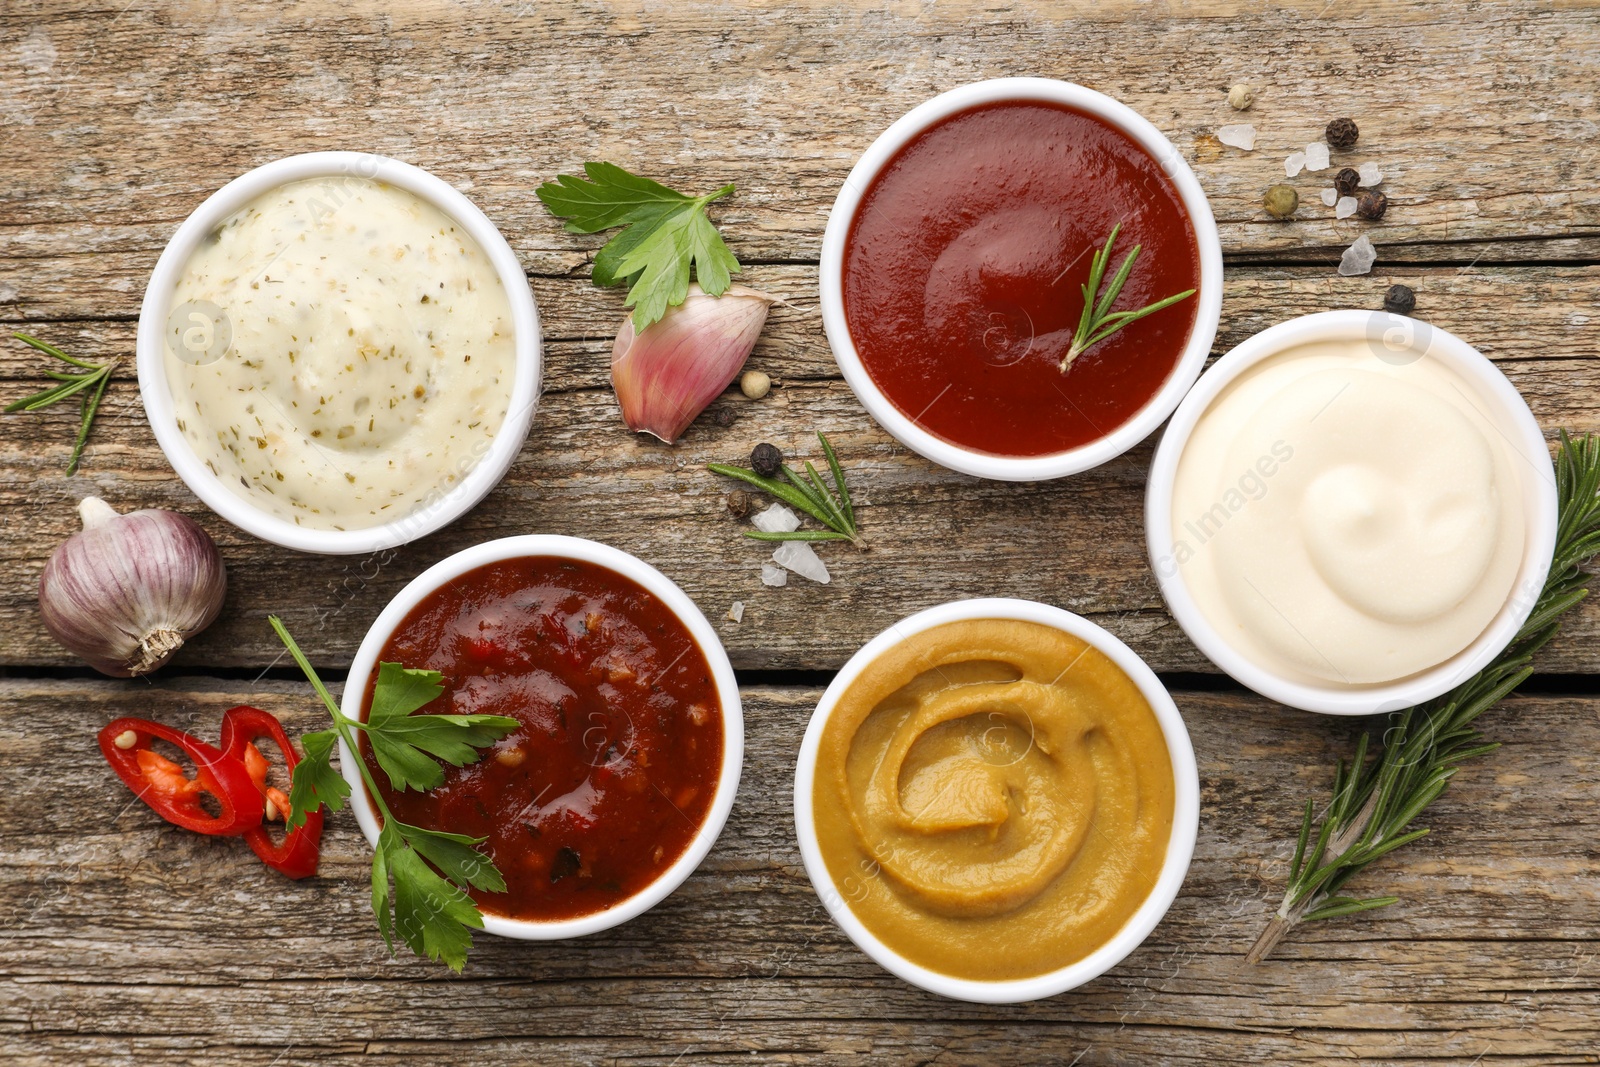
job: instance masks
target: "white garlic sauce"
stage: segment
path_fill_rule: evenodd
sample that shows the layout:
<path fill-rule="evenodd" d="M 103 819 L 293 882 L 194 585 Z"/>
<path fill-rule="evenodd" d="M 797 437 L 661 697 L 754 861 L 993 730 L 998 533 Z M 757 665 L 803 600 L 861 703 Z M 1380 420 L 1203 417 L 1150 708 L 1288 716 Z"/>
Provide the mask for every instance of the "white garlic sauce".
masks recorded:
<path fill-rule="evenodd" d="M 221 360 L 197 366 L 178 358 L 168 344 L 165 364 L 179 427 L 201 460 L 234 492 L 270 514 L 310 528 L 344 530 L 368 528 L 398 519 L 452 488 L 481 459 L 505 418 L 516 365 L 509 298 L 486 254 L 456 221 L 408 192 L 359 177 L 330 177 L 286 184 L 261 196 L 223 223 L 192 257 L 173 295 L 172 306 L 209 300 L 226 314 L 233 341 Z"/>

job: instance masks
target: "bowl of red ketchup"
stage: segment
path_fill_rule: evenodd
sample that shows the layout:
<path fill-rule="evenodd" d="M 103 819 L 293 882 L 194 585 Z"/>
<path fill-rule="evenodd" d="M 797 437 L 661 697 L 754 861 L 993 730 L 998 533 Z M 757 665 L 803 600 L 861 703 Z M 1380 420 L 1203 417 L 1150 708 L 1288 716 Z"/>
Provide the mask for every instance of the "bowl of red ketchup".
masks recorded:
<path fill-rule="evenodd" d="M 354 760 L 365 759 L 394 817 L 408 824 L 478 838 L 507 883 L 505 893 L 471 891 L 489 933 L 524 939 L 558 939 L 592 934 L 629 920 L 659 903 L 691 874 L 708 853 L 728 817 L 739 782 L 743 745 L 742 707 L 730 662 L 711 625 L 679 586 L 644 561 L 602 543 L 566 536 L 528 534 L 474 545 L 432 566 L 403 589 L 376 619 L 354 658 L 342 700 L 344 714 L 365 720 L 381 662 L 439 672 L 443 691 L 420 713 L 506 715 L 520 726 L 461 768 L 445 765 L 443 783 L 426 791 L 393 788 L 363 741 L 359 757 L 341 747 L 341 765 L 360 826 L 374 846 L 382 827 Z"/>
<path fill-rule="evenodd" d="M 1215 222 L 1201 186 L 1174 146 L 1153 124 L 1117 100 L 1073 83 L 1043 78 L 1004 78 L 964 85 L 919 105 L 884 131 L 854 165 L 831 210 L 820 256 L 820 296 L 827 339 L 848 384 L 876 420 L 903 445 L 945 467 L 979 477 L 1023 482 L 1062 477 L 1105 463 L 1144 439 L 1167 418 L 1199 375 L 1217 331 L 1222 292 L 1222 258 Z M 1130 323 L 1066 361 L 1084 313 L 1091 263 L 1116 230 L 1099 297 L 1126 258 L 1139 250 L 1111 312 L 1139 309 L 1192 288 L 1194 295 Z"/>

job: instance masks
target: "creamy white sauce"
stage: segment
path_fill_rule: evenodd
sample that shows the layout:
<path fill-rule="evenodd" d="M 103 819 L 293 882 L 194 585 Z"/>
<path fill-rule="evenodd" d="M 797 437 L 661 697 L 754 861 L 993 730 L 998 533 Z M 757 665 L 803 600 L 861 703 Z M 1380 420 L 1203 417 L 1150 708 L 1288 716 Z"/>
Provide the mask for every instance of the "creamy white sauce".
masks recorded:
<path fill-rule="evenodd" d="M 1401 366 L 1377 359 L 1364 342 L 1308 344 L 1274 356 L 1243 373 L 1203 413 L 1179 460 L 1174 495 L 1175 564 L 1204 616 L 1239 653 L 1276 674 L 1309 684 L 1362 685 L 1398 680 L 1442 663 L 1474 642 L 1508 600 L 1520 565 L 1524 545 L 1523 470 L 1470 387 L 1448 368 L 1427 355 Z"/>
<path fill-rule="evenodd" d="M 504 420 L 515 369 L 512 312 L 504 288 L 483 250 L 454 220 L 408 192 L 361 178 L 337 177 L 292 183 L 266 193 L 233 216 L 193 255 L 173 295 L 174 309 L 192 300 L 214 304 L 226 315 L 233 342 L 222 359 L 199 366 L 179 358 L 169 338 L 165 363 L 179 426 L 200 459 L 233 491 L 266 512 L 310 528 L 354 530 L 396 520 L 451 488 L 477 464 Z"/>

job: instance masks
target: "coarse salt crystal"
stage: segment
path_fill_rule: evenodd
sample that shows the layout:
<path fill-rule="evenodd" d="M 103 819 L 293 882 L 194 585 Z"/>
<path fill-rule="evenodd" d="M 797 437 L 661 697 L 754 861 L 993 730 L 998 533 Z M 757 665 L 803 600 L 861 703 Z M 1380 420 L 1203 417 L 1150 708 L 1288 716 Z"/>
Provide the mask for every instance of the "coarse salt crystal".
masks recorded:
<path fill-rule="evenodd" d="M 1289 155 L 1285 161 L 1284 166 L 1286 176 L 1291 177 L 1297 176 L 1305 166 L 1306 156 L 1303 151 L 1297 151 Z"/>
<path fill-rule="evenodd" d="M 795 513 L 781 504 L 775 503 L 765 510 L 753 516 L 751 521 L 758 530 L 766 533 L 791 532 L 799 528 L 800 521 Z"/>
<path fill-rule="evenodd" d="M 1361 185 L 1370 188 L 1375 187 L 1382 183 L 1384 175 L 1373 162 L 1361 163 L 1358 169 L 1359 180 Z"/>
<path fill-rule="evenodd" d="M 1327 169 L 1330 164 L 1329 146 L 1324 142 L 1319 141 L 1308 144 L 1305 151 L 1306 161 L 1306 169 L 1313 172 L 1317 172 Z"/>
<path fill-rule="evenodd" d="M 1256 136 L 1256 128 L 1250 124 L 1232 124 L 1219 127 L 1217 131 L 1217 137 L 1223 144 L 1247 151 L 1253 150 Z"/>
<path fill-rule="evenodd" d="M 1333 188 L 1325 188 L 1321 194 L 1322 202 L 1327 206 L 1334 207 L 1339 199 L 1337 190 Z"/>
<path fill-rule="evenodd" d="M 1368 274 L 1376 260 L 1376 251 L 1367 235 L 1362 235 L 1343 253 L 1337 272 L 1344 277 Z"/>
<path fill-rule="evenodd" d="M 788 575 L 786 569 L 771 563 L 763 563 L 761 570 L 761 580 L 764 585 L 772 587 L 781 587 L 787 585 Z"/>
<path fill-rule="evenodd" d="M 742 601 L 734 601 L 731 605 L 727 613 L 726 618 L 735 623 L 741 623 L 744 610 L 744 605 Z"/>
<path fill-rule="evenodd" d="M 781 544 L 773 555 L 773 560 L 786 569 L 818 583 L 826 584 L 830 582 L 830 576 L 824 563 L 807 542 L 788 541 Z"/>
<path fill-rule="evenodd" d="M 1358 202 L 1356 198 L 1351 196 L 1339 197 L 1335 207 L 1336 218 L 1343 219 L 1354 215 L 1357 210 Z"/>

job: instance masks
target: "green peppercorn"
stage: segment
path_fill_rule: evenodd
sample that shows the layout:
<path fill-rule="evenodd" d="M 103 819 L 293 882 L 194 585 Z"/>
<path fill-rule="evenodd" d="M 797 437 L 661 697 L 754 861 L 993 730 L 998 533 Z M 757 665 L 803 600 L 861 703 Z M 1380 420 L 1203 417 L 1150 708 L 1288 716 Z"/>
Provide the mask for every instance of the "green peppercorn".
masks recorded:
<path fill-rule="evenodd" d="M 1361 192 L 1357 198 L 1357 214 L 1366 220 L 1380 220 L 1386 211 L 1387 199 L 1385 194 L 1377 190 L 1368 189 Z"/>
<path fill-rule="evenodd" d="M 751 455 L 751 466 L 756 473 L 764 477 L 773 478 L 778 476 L 782 466 L 783 458 L 779 448 L 769 443 L 761 443 L 754 448 Z"/>
<path fill-rule="evenodd" d="M 1348 150 L 1356 144 L 1359 134 L 1358 125 L 1350 118 L 1338 118 L 1329 122 L 1325 129 L 1325 140 L 1332 148 L 1340 150 Z"/>
<path fill-rule="evenodd" d="M 1287 218 L 1297 210 L 1299 201 L 1297 192 L 1290 185 L 1278 184 L 1268 189 L 1263 198 L 1263 204 L 1267 212 L 1277 218 Z"/>
<path fill-rule="evenodd" d="M 1334 188 L 1340 197 L 1355 196 L 1360 180 L 1359 174 L 1355 169 L 1346 167 L 1340 170 L 1334 178 Z"/>
<path fill-rule="evenodd" d="M 1416 299 L 1414 291 L 1408 286 L 1401 284 L 1394 284 L 1386 292 L 1383 303 L 1383 310 L 1390 313 L 1410 316 L 1415 309 Z"/>

